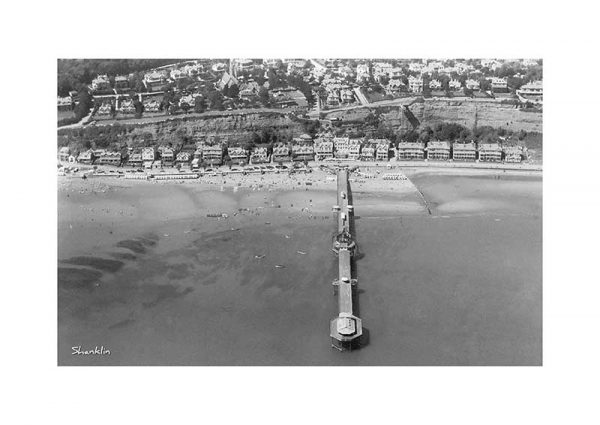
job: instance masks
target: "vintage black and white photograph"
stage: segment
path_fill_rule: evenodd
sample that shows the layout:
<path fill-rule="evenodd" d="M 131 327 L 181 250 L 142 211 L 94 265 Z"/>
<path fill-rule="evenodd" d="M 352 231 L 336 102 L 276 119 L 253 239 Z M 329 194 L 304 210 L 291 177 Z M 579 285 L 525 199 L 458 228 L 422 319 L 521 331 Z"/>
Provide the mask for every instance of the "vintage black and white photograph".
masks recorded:
<path fill-rule="evenodd" d="M 543 59 L 538 57 L 236 58 L 126 59 L 59 58 L 57 62 L 58 295 L 57 328 L 58 365 L 65 366 L 148 365 L 231 366 L 542 366 L 542 245 Z"/>

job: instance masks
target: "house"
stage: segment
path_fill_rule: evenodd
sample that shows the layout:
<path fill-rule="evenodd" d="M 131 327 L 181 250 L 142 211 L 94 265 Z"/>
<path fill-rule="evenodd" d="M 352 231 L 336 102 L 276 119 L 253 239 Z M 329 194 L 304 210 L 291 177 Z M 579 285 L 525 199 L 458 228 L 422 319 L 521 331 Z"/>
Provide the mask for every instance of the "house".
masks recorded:
<path fill-rule="evenodd" d="M 536 81 L 525 84 L 515 91 L 519 99 L 523 102 L 530 102 L 540 104 L 543 102 L 543 86 L 542 81 Z"/>
<path fill-rule="evenodd" d="M 303 144 L 292 144 L 292 161 L 313 161 L 315 157 L 314 147 L 308 143 Z"/>
<path fill-rule="evenodd" d="M 228 154 L 231 160 L 234 164 L 244 165 L 248 163 L 248 152 L 245 148 L 241 147 L 232 147 L 228 148 Z"/>
<path fill-rule="evenodd" d="M 290 147 L 287 143 L 279 142 L 274 145 L 273 149 L 272 160 L 274 162 L 289 162 L 291 159 L 290 151 Z"/>
<path fill-rule="evenodd" d="M 273 101 L 278 107 L 285 108 L 289 107 L 302 108 L 308 108 L 308 103 L 303 93 L 295 88 L 291 87 L 287 87 L 285 88 L 277 89 L 271 91 L 271 96 Z"/>
<path fill-rule="evenodd" d="M 77 158 L 77 162 L 80 163 L 88 165 L 92 165 L 93 164 L 95 159 L 94 152 L 90 149 L 88 150 L 80 153 Z"/>
<path fill-rule="evenodd" d="M 523 158 L 523 148 L 520 146 L 504 146 L 503 149 L 504 157 L 504 161 L 510 163 L 520 163 Z"/>
<path fill-rule="evenodd" d="M 175 160 L 175 153 L 172 147 L 166 146 L 160 146 L 158 149 L 159 154 L 160 152 L 160 157 L 162 161 L 165 166 L 171 166 L 174 164 Z"/>
<path fill-rule="evenodd" d="M 389 155 L 390 141 L 386 139 L 375 139 L 374 141 L 376 144 L 376 159 L 379 161 L 388 161 L 389 159 Z"/>
<path fill-rule="evenodd" d="M 317 160 L 321 160 L 333 157 L 334 144 L 331 138 L 317 138 L 315 141 L 314 147 L 316 158 Z"/>
<path fill-rule="evenodd" d="M 427 158 L 431 160 L 446 160 L 450 159 L 451 147 L 450 142 L 446 141 L 431 141 L 427 143 L 426 152 L 427 150 Z"/>
<path fill-rule="evenodd" d="M 216 143 L 212 145 L 205 145 L 202 149 L 202 158 L 205 164 L 212 165 L 223 165 L 223 154 L 224 148 L 221 143 Z"/>
<path fill-rule="evenodd" d="M 435 79 L 434 79 L 429 82 L 429 88 L 432 90 L 439 90 L 442 88 L 442 84 L 439 80 Z"/>
<path fill-rule="evenodd" d="M 156 160 L 156 155 L 157 151 L 155 146 L 151 146 L 153 147 L 146 147 L 142 148 L 142 161 L 150 161 L 152 162 Z"/>
<path fill-rule="evenodd" d="M 232 75 L 227 72 L 225 72 L 220 79 L 217 84 L 217 88 L 221 91 L 223 91 L 226 87 L 229 88 L 232 86 L 237 85 L 239 86 L 239 81 Z"/>
<path fill-rule="evenodd" d="M 423 78 L 421 77 L 416 77 L 410 76 L 409 79 L 409 90 L 414 93 L 421 93 L 423 90 Z"/>
<path fill-rule="evenodd" d="M 185 70 L 177 69 L 173 69 L 170 73 L 170 77 L 172 81 L 177 82 L 181 80 L 185 80 L 188 76 L 188 74 Z"/>
<path fill-rule="evenodd" d="M 502 151 L 501 146 L 497 143 L 480 143 L 478 146 L 478 160 L 486 162 L 500 162 L 502 158 Z"/>
<path fill-rule="evenodd" d="M 155 91 L 161 91 L 165 89 L 167 85 L 167 77 L 163 72 L 153 71 L 145 74 L 144 77 L 143 82 L 148 91 L 154 92 Z"/>
<path fill-rule="evenodd" d="M 476 146 L 474 142 L 466 142 L 468 143 L 460 142 L 454 142 L 452 145 L 452 159 L 455 161 L 475 161 L 477 156 L 477 151 Z"/>
<path fill-rule="evenodd" d="M 312 137 L 309 135 L 305 133 L 297 137 L 292 140 L 294 144 L 311 144 L 312 146 L 313 141 Z"/>
<path fill-rule="evenodd" d="M 239 93 L 239 97 L 242 99 L 248 99 L 258 95 L 260 88 L 259 84 L 257 82 L 253 81 L 249 81 L 248 83 L 241 84 Z"/>
<path fill-rule="evenodd" d="M 72 97 L 69 96 L 65 97 L 57 97 L 57 110 L 60 111 L 69 111 L 73 109 L 73 102 Z"/>
<path fill-rule="evenodd" d="M 134 114 L 136 113 L 136 109 L 133 100 L 129 99 L 125 99 L 127 100 L 120 101 L 119 104 L 118 111 L 122 114 Z"/>
<path fill-rule="evenodd" d="M 361 150 L 359 159 L 362 161 L 373 161 L 375 160 L 376 152 L 376 147 L 377 145 L 373 139 L 369 139 L 368 142 L 363 145 Z"/>
<path fill-rule="evenodd" d="M 365 81 L 369 79 L 370 75 L 369 67 L 368 64 L 358 64 L 356 68 L 356 81 L 360 83 Z"/>
<path fill-rule="evenodd" d="M 251 158 L 250 156 L 251 161 L 253 164 L 264 163 L 268 163 L 269 161 L 268 149 L 265 147 L 255 147 L 252 151 Z"/>
<path fill-rule="evenodd" d="M 505 78 L 492 78 L 491 81 L 491 86 L 493 91 L 506 91 L 508 90 L 508 86 L 507 79 Z"/>
<path fill-rule="evenodd" d="M 96 115 L 101 116 L 106 116 L 111 115 L 113 110 L 112 103 L 110 102 L 106 102 L 101 104 L 96 113 Z"/>
<path fill-rule="evenodd" d="M 142 154 L 140 150 L 134 150 L 129 156 L 127 163 L 131 166 L 134 167 L 141 167 L 143 163 Z"/>
<path fill-rule="evenodd" d="M 417 62 L 411 62 L 409 65 L 409 71 L 412 72 L 416 72 L 421 73 L 423 70 L 425 66 L 423 63 Z"/>
<path fill-rule="evenodd" d="M 98 75 L 94 80 L 93 78 L 92 83 L 91 85 L 94 92 L 98 91 L 109 90 L 110 88 L 110 82 L 108 77 L 105 73 L 104 75 Z"/>
<path fill-rule="evenodd" d="M 153 113 L 161 112 L 160 111 L 160 102 L 156 99 L 147 99 L 149 100 L 145 100 L 143 104 L 144 108 L 144 112 Z"/>
<path fill-rule="evenodd" d="M 179 107 L 184 107 L 182 106 L 187 105 L 187 107 L 192 108 L 195 106 L 195 98 L 193 95 L 189 94 L 189 95 L 182 96 L 179 101 Z"/>
<path fill-rule="evenodd" d="M 335 149 L 334 157 L 339 158 L 347 158 L 349 153 L 349 147 L 350 141 L 349 137 L 334 137 L 333 142 Z"/>
<path fill-rule="evenodd" d="M 114 88 L 120 90 L 125 90 L 129 89 L 129 81 L 127 77 L 125 76 L 116 76 L 114 80 Z"/>
<path fill-rule="evenodd" d="M 360 157 L 360 153 L 362 145 L 362 140 L 358 139 L 350 139 L 348 145 L 348 157 L 349 159 L 358 160 Z"/>
<path fill-rule="evenodd" d="M 68 147 L 64 146 L 66 147 L 61 147 L 58 152 L 58 160 L 63 161 L 68 161 L 70 155 L 70 151 L 69 147 Z"/>
<path fill-rule="evenodd" d="M 456 91 L 461 90 L 462 86 L 462 84 L 459 80 L 453 79 L 452 78 L 449 82 L 449 89 L 453 91 Z"/>
<path fill-rule="evenodd" d="M 95 162 L 95 164 L 106 165 L 120 165 L 122 161 L 122 154 L 123 153 L 119 152 L 106 151 L 101 154 Z"/>
<path fill-rule="evenodd" d="M 480 90 L 480 85 L 479 81 L 472 79 L 467 79 L 465 83 L 466 88 L 470 90 Z"/>
<path fill-rule="evenodd" d="M 397 150 L 398 154 L 397 156 L 397 160 L 423 160 L 425 153 L 424 143 L 420 142 L 400 142 Z"/>
<path fill-rule="evenodd" d="M 177 153 L 176 157 L 176 161 L 175 161 L 177 165 L 184 166 L 189 165 L 192 158 L 192 155 L 188 152 L 182 151 L 178 153 Z"/>

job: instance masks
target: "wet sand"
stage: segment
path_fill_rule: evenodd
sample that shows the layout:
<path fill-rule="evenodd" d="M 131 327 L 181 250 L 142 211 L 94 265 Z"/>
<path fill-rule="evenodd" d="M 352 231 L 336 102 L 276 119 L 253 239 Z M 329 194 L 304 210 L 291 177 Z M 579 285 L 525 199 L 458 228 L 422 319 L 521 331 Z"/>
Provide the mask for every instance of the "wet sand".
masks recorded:
<path fill-rule="evenodd" d="M 369 344 L 360 350 L 343 354 L 331 349 L 328 333 L 330 319 L 337 315 L 331 282 L 336 275 L 337 261 L 330 248 L 334 226 L 330 210 L 335 201 L 335 186 L 308 190 L 260 191 L 207 188 L 191 184 L 111 183 L 74 181 L 59 188 L 58 351 L 60 365 L 540 365 L 541 361 L 541 179 L 498 180 L 484 176 L 469 177 L 419 174 L 412 178 L 432 207 L 429 215 L 420 197 L 409 191 L 372 191 L 353 185 L 358 246 L 364 255 L 357 263 L 360 315 L 369 333 Z M 74 346 L 91 349 L 98 345 L 110 349 L 111 355 L 95 356 L 70 355 Z M 226 212 L 228 219 L 206 218 L 209 212 Z"/>

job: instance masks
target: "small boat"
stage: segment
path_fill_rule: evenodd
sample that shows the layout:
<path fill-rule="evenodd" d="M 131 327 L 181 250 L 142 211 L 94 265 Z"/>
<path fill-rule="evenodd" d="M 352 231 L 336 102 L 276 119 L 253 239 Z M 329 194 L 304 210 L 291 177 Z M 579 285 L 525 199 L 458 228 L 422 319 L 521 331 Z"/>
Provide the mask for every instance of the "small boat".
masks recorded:
<path fill-rule="evenodd" d="M 265 222 L 266 225 L 270 225 L 272 223 L 268 222 Z"/>
<path fill-rule="evenodd" d="M 285 268 L 285 266 L 283 265 L 275 265 L 275 268 Z"/>
<path fill-rule="evenodd" d="M 301 251 L 297 251 L 297 253 L 302 255 L 306 255 L 308 253 Z"/>
<path fill-rule="evenodd" d="M 290 239 L 290 235 L 285 235 L 286 240 L 287 239 Z"/>
<path fill-rule="evenodd" d="M 267 255 L 262 254 L 264 255 L 255 255 L 254 258 L 257 259 L 261 259 L 265 257 Z"/>

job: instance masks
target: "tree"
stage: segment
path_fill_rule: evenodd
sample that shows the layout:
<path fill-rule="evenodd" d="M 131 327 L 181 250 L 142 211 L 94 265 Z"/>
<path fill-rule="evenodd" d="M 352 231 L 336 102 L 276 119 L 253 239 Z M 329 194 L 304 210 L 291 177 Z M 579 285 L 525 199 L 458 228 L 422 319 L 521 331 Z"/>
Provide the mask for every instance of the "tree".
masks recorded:
<path fill-rule="evenodd" d="M 206 102 L 203 96 L 199 96 L 195 98 L 194 112 L 201 113 L 205 111 L 206 107 Z"/>
<path fill-rule="evenodd" d="M 259 96 L 260 101 L 265 107 L 269 107 L 270 105 L 270 98 L 269 94 L 268 89 L 263 86 L 259 90 L 258 96 Z"/>
<path fill-rule="evenodd" d="M 238 98 L 239 94 L 239 88 L 237 84 L 233 84 L 233 85 L 229 87 L 229 92 L 228 96 L 232 98 Z"/>

